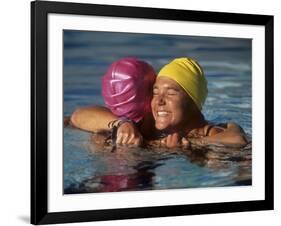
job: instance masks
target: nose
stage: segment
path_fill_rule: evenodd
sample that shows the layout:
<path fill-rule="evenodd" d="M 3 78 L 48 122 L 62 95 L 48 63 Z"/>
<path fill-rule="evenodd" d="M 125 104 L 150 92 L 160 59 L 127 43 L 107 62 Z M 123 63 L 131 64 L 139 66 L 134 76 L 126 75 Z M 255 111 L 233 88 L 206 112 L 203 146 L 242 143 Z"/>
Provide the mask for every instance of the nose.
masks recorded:
<path fill-rule="evenodd" d="M 157 97 L 156 102 L 158 105 L 165 105 L 166 101 L 165 100 L 165 96 L 163 94 L 159 94 Z"/>

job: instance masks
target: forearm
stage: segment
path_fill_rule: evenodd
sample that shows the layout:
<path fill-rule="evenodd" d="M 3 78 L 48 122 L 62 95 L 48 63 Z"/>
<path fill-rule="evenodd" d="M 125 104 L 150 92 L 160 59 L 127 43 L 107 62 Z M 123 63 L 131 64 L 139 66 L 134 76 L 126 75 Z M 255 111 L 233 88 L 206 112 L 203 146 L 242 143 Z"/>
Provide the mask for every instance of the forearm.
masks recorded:
<path fill-rule="evenodd" d="M 111 111 L 104 107 L 98 106 L 94 106 L 92 107 L 88 107 L 80 108 L 74 111 L 70 118 L 70 123 L 71 121 L 72 125 L 79 129 L 91 132 L 98 132 L 102 130 L 108 130 L 108 123 L 113 120 L 117 119 L 117 115 L 116 117 Z"/>

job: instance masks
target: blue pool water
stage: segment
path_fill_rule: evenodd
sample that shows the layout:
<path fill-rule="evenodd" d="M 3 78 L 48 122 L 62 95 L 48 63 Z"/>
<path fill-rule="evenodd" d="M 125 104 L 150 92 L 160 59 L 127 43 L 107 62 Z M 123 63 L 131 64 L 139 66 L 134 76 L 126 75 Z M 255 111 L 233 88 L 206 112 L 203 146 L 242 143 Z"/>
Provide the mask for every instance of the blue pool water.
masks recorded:
<path fill-rule="evenodd" d="M 209 93 L 203 111 L 206 118 L 215 123 L 234 121 L 241 125 L 251 139 L 251 96 L 252 90 L 251 83 L 251 40 L 245 39 L 160 35 L 96 32 L 66 31 L 64 37 L 64 115 L 69 115 L 78 107 L 93 105 L 104 105 L 101 95 L 101 77 L 112 62 L 122 57 L 131 56 L 137 57 L 150 63 L 157 71 L 172 59 L 177 57 L 188 56 L 195 58 L 203 68 L 207 77 Z M 91 141 L 91 134 L 67 127 L 64 131 L 64 193 L 100 192 L 157 189 L 247 185 L 251 185 L 251 146 L 241 150 L 220 150 L 209 152 L 203 150 L 197 154 L 184 152 L 178 150 L 152 149 L 135 149 L 119 148 L 114 152 L 96 147 Z"/>

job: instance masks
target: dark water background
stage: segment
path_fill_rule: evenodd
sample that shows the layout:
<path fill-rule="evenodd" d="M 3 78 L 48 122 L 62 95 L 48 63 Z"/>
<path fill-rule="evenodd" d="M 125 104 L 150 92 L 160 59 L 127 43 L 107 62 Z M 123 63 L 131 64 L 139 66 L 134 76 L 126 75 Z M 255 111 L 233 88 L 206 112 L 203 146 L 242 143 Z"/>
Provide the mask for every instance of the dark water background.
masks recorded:
<path fill-rule="evenodd" d="M 74 31 L 64 30 L 64 115 L 69 115 L 78 107 L 93 105 L 104 105 L 101 95 L 101 77 L 111 63 L 123 57 L 132 56 L 137 57 L 151 64 L 156 71 L 174 58 L 188 56 L 197 60 L 203 68 L 207 77 L 209 93 L 203 111 L 206 118 L 215 123 L 234 121 L 241 125 L 250 137 L 252 133 L 251 108 L 252 86 L 251 73 L 252 47 L 250 39 L 225 38 L 212 37 L 135 34 L 106 32 Z M 90 133 L 84 132 L 69 128 L 64 128 L 64 185 L 65 193 L 99 192 L 156 189 L 245 185 L 251 184 L 251 147 L 243 151 L 236 151 L 223 150 L 212 152 L 201 151 L 195 154 L 174 150 L 119 149 L 113 153 L 106 149 L 100 150 L 90 142 Z"/>

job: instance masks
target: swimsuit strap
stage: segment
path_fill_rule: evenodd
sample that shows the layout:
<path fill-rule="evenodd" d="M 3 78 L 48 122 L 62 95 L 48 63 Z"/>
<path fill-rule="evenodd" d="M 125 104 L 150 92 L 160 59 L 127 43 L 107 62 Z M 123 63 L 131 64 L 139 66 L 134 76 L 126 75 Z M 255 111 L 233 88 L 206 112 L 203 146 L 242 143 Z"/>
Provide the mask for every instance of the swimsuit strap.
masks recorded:
<path fill-rule="evenodd" d="M 211 130 L 215 125 L 211 125 L 213 124 L 205 126 L 204 131 L 204 136 L 209 136 L 209 134 Z M 207 128 L 206 129 L 206 127 L 207 127 Z"/>
<path fill-rule="evenodd" d="M 208 127 L 205 129 L 204 127 L 204 136 L 209 136 L 211 129 L 216 127 L 217 128 L 226 128 L 227 126 L 227 124 L 225 123 L 220 123 L 218 124 L 209 124 L 205 127 Z"/>

